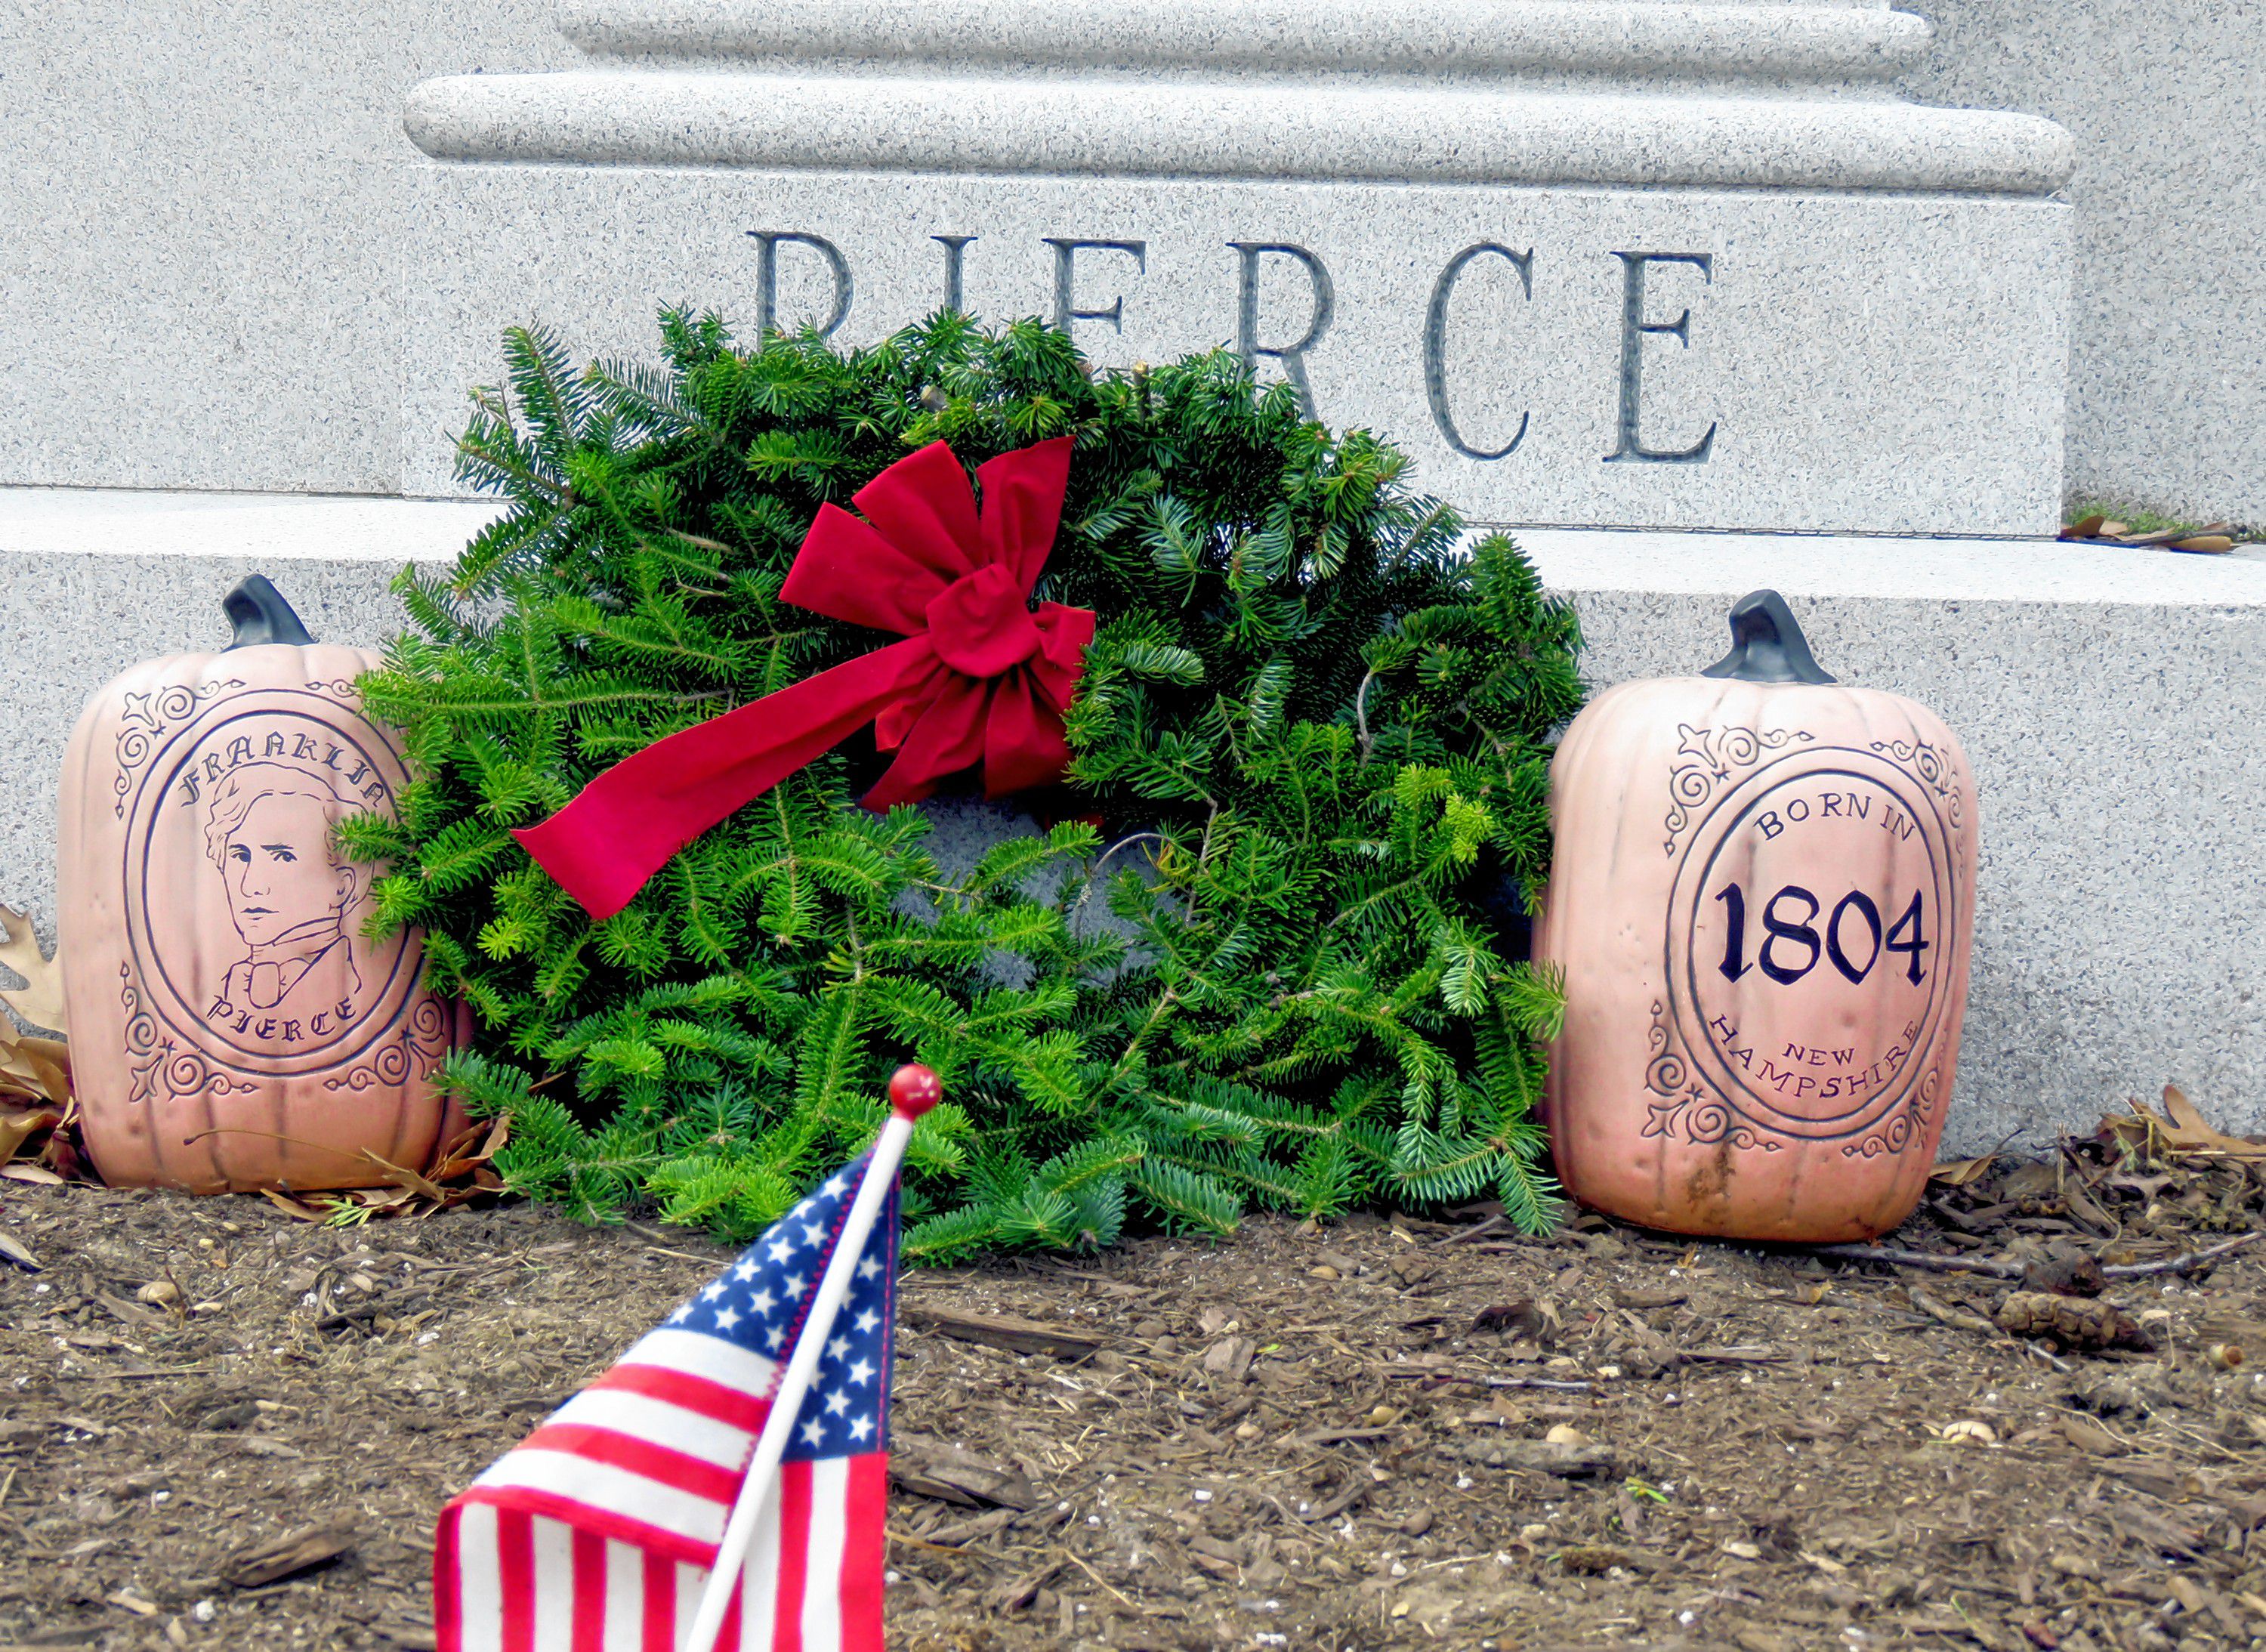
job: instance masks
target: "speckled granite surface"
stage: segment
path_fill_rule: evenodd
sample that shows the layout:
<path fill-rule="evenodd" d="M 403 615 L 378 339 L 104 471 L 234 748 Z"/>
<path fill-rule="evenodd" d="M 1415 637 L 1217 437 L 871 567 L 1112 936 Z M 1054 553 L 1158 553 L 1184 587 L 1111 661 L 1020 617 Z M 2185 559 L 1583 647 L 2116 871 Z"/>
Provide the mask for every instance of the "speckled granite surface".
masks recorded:
<path fill-rule="evenodd" d="M 2266 7 L 2253 0 L 1900 0 L 1936 26 L 1935 46 L 1903 84 L 1925 101 L 2028 112 L 2058 121 L 2075 137 L 2078 167 L 2065 193 L 2077 214 L 2068 470 L 2072 491 L 2204 519 L 2266 523 Z"/>
<path fill-rule="evenodd" d="M 0 335 L 7 392 L 0 397 L 0 484 L 390 492 L 398 489 L 402 229 L 413 150 L 400 131 L 400 99 L 413 84 L 435 73 L 562 66 L 576 55 L 552 26 L 552 0 L 370 0 L 356 6 L 309 5 L 299 0 L 32 1 L 7 6 L 0 33 Z"/>

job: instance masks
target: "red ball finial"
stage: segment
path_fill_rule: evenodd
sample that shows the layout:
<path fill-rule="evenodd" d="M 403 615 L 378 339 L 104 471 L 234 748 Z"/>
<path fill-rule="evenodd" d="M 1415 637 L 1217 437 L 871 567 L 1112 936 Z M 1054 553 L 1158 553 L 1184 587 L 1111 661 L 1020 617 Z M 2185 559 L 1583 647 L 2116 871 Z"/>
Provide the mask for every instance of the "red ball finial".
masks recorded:
<path fill-rule="evenodd" d="M 888 1096 L 895 1113 L 909 1120 L 917 1120 L 941 1100 L 941 1083 L 936 1073 L 925 1065 L 913 1064 L 901 1066 L 888 1081 Z"/>

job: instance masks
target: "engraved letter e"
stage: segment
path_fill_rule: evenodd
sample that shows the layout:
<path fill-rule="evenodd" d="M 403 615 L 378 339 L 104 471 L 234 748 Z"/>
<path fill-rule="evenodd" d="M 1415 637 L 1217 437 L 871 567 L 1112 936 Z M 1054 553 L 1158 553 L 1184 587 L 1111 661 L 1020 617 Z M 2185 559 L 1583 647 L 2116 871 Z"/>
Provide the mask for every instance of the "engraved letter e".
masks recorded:
<path fill-rule="evenodd" d="M 1691 312 L 1688 307 L 1671 322 L 1653 322 L 1644 319 L 1647 267 L 1655 264 L 1687 263 L 1699 270 L 1707 284 L 1712 284 L 1712 255 L 1701 253 L 1656 253 L 1620 252 L 1612 254 L 1623 263 L 1624 274 L 1618 412 L 1618 446 L 1604 462 L 1705 463 L 1708 459 L 1717 427 L 1713 420 L 1699 441 L 1686 449 L 1670 450 L 1646 448 L 1640 435 L 1640 407 L 1643 342 L 1646 334 L 1670 334 L 1688 349 Z"/>

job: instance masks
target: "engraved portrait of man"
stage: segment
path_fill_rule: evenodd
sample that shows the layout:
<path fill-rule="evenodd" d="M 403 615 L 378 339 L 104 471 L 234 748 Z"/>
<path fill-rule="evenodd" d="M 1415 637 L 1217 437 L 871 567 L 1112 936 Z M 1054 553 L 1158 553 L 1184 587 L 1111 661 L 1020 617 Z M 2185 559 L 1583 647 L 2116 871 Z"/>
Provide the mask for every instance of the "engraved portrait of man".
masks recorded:
<path fill-rule="evenodd" d="M 355 955 L 354 910 L 367 892 L 369 869 L 340 858 L 333 836 L 337 822 L 362 806 L 340 791 L 319 767 L 273 759 L 238 764 L 209 793 L 205 825 L 206 852 L 224 881 L 232 919 L 247 951 L 230 967 L 208 1018 L 267 1038 L 293 1042 L 333 1035 L 362 1017 L 363 983 Z"/>

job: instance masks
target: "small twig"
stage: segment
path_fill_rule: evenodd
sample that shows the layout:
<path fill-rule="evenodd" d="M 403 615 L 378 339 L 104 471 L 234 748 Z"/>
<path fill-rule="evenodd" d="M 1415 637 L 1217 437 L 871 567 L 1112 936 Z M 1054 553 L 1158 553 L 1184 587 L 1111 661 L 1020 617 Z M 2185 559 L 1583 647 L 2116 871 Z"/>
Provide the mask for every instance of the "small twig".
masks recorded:
<path fill-rule="evenodd" d="M 976 1548 L 941 1544 L 912 1536 L 891 1529 L 885 1531 L 888 1543 L 920 1549 L 924 1551 L 961 1557 L 988 1556 L 987 1552 Z"/>
<path fill-rule="evenodd" d="M 2027 1354 L 2060 1374 L 2072 1375 L 2075 1368 L 2069 1363 L 2058 1357 L 2043 1345 L 2043 1340 L 2021 1341 L 2021 1346 Z"/>
<path fill-rule="evenodd" d="M 657 1242 L 669 1236 L 632 1222 L 625 1222 L 621 1224 L 623 1229 L 648 1241 L 644 1247 L 647 1251 L 680 1260 L 698 1263 L 712 1268 L 727 1259 L 717 1256 L 704 1256 L 672 1248 Z"/>
<path fill-rule="evenodd" d="M 654 1245 L 647 1245 L 643 1247 L 646 1253 L 697 1263 L 712 1268 L 716 1265 L 716 1259 L 701 1257 L 690 1253 Z"/>
<path fill-rule="evenodd" d="M 1833 1259 L 1898 1266 L 1946 1274 L 1969 1273 L 2004 1280 L 2021 1280 L 2028 1271 L 2026 1265 L 1965 1256 L 1948 1256 L 1899 1248 L 1849 1244 L 1810 1247 L 1816 1255 Z M 2102 1277 L 2114 1280 L 2188 1274 L 2255 1241 L 2260 1235 L 2252 1232 L 2177 1257 L 2141 1263 L 2103 1266 Z"/>
<path fill-rule="evenodd" d="M 1108 860 L 1121 851 L 1136 843 L 1148 840 L 1165 844 L 1167 841 L 1162 834 L 1151 830 L 1130 834 L 1108 847 L 1096 860 L 1066 918 L 1066 922 L 1073 922 L 1086 906 Z"/>
<path fill-rule="evenodd" d="M 1365 705 L 1367 691 L 1377 675 L 1373 669 L 1364 676 L 1356 691 L 1355 705 L 1361 761 L 1365 764 L 1371 755 L 1373 742 L 1367 720 Z"/>
<path fill-rule="evenodd" d="M 2102 1271 L 2105 1279 L 2129 1279 L 2169 1274 L 2183 1276 L 2207 1263 L 2253 1242 L 2260 1236 L 2254 1232 L 2182 1256 L 2143 1263 L 2123 1264 L 2104 1267 Z"/>
<path fill-rule="evenodd" d="M 1911 1287 L 1907 1292 L 1913 1304 L 1932 1318 L 1950 1327 L 1996 1338 L 2005 1334 L 1999 1327 L 1981 1316 L 1956 1310 L 1918 1287 Z"/>
<path fill-rule="evenodd" d="M 1501 1231 L 1505 1226 L 1505 1217 L 1499 1213 L 1487 1217 L 1477 1224 L 1447 1236 L 1439 1242 L 1444 1244 L 1462 1243 L 1476 1238 Z"/>
<path fill-rule="evenodd" d="M 1784 1362 L 1788 1356 L 1764 1345 L 1742 1345 L 1734 1347 L 1692 1349 L 1676 1351 L 1673 1356 L 1679 1363 L 1765 1363 Z"/>
<path fill-rule="evenodd" d="M 2021 1265 L 1962 1256 L 1948 1256 L 1894 1247 L 1846 1244 L 1813 1246 L 1815 1254 L 1841 1260 L 1895 1265 L 1947 1274 L 1977 1273 L 2000 1279 L 2020 1279 L 2026 1270 Z"/>
<path fill-rule="evenodd" d="M 1110 1584 L 1081 1559 L 1065 1547 L 1059 1547 L 1057 1552 L 1085 1573 L 1099 1585 L 1130 1609 L 1137 1612 L 1141 1609 L 1129 1597 Z"/>
<path fill-rule="evenodd" d="M 1495 1388 L 1523 1389 L 1574 1393 L 1595 1393 L 1597 1385 L 1589 1381 L 1485 1376 L 1467 1376 L 1427 1371 L 1392 1371 L 1383 1373 L 1387 1378 L 1430 1380 L 1444 1384 L 1457 1383 Z"/>

